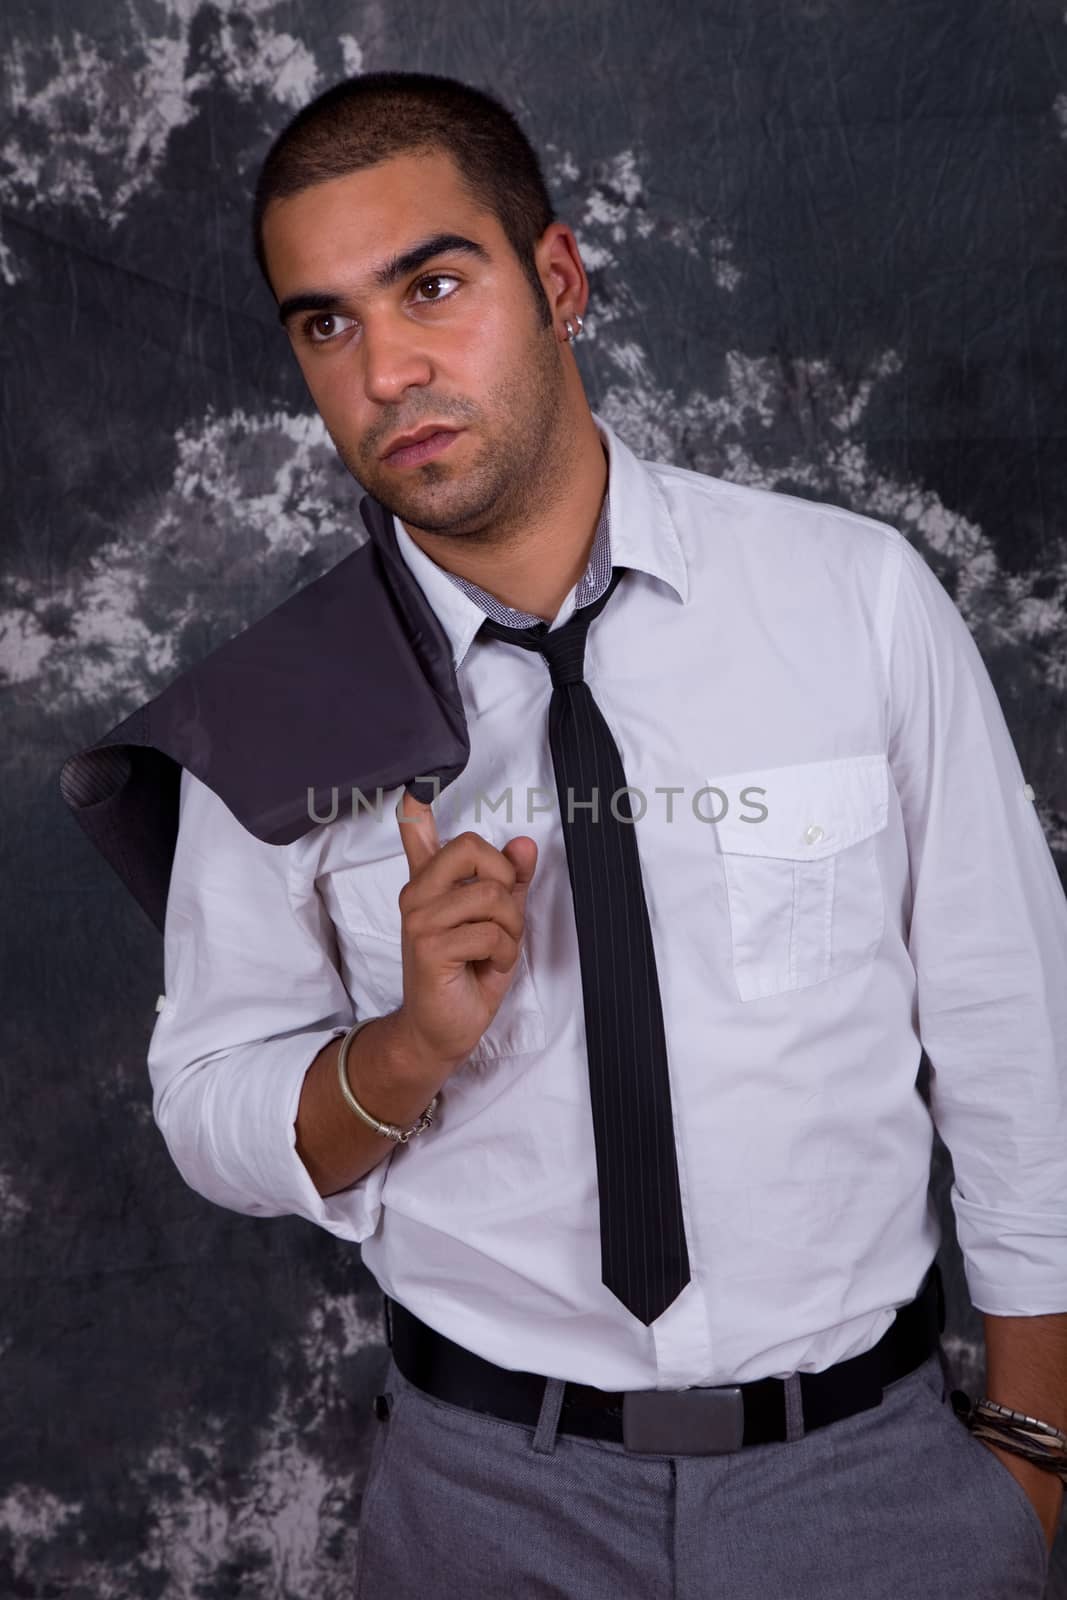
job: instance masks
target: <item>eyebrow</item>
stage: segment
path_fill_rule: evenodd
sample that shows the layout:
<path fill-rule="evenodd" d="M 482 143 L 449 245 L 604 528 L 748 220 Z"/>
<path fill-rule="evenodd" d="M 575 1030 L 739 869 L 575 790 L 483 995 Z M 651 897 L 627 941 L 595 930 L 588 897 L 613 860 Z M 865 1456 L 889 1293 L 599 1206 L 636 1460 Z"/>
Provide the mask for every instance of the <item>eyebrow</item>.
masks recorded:
<path fill-rule="evenodd" d="M 438 233 L 423 240 L 389 259 L 371 272 L 372 281 L 380 288 L 388 288 L 440 255 L 463 253 L 488 262 L 489 254 L 482 245 L 464 236 L 452 233 Z M 323 290 L 308 290 L 287 297 L 279 304 L 278 317 L 283 326 L 297 312 L 313 310 L 324 312 L 336 311 L 343 303 L 344 297 L 335 291 Z"/>

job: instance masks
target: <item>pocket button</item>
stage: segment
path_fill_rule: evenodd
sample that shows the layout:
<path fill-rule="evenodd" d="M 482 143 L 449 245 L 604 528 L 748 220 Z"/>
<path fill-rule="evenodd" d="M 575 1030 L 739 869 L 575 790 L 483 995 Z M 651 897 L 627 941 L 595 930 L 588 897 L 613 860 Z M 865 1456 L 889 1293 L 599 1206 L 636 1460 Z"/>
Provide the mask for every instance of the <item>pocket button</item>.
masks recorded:
<path fill-rule="evenodd" d="M 809 844 L 819 842 L 824 836 L 824 830 L 817 824 L 813 823 L 806 829 L 804 837 Z"/>

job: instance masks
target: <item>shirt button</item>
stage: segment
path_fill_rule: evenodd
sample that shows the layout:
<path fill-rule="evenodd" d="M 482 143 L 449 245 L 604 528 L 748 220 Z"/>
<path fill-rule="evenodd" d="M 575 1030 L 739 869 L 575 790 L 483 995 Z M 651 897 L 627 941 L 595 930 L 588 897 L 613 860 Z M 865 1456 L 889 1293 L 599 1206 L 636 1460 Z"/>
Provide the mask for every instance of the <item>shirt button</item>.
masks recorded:
<path fill-rule="evenodd" d="M 817 824 L 812 823 L 805 831 L 804 838 L 810 844 L 816 843 L 824 837 L 824 830 Z"/>
<path fill-rule="evenodd" d="M 1023 790 L 1023 794 L 1027 800 L 1032 801 L 1035 799 L 1035 792 L 1031 784 L 1025 783 Z"/>

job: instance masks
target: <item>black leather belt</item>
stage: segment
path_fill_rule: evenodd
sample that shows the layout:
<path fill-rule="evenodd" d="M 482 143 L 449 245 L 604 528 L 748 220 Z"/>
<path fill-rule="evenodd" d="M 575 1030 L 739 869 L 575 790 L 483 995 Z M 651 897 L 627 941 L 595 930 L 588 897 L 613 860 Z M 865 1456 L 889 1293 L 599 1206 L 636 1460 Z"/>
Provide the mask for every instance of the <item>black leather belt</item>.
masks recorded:
<path fill-rule="evenodd" d="M 609 1392 L 581 1383 L 566 1383 L 558 1431 L 624 1443 L 628 1450 L 669 1454 L 714 1454 L 786 1439 L 785 1382 L 770 1377 L 735 1385 Z M 536 1427 L 547 1381 L 545 1376 L 501 1368 L 464 1349 L 430 1327 L 397 1302 L 385 1296 L 387 1336 L 396 1365 L 410 1383 L 444 1401 L 499 1418 Z M 936 1350 L 945 1322 L 943 1284 L 937 1262 L 933 1262 L 914 1301 L 898 1309 L 895 1318 L 875 1347 L 817 1373 L 799 1373 L 804 1432 L 809 1432 L 881 1403 L 884 1387 L 914 1370 Z"/>

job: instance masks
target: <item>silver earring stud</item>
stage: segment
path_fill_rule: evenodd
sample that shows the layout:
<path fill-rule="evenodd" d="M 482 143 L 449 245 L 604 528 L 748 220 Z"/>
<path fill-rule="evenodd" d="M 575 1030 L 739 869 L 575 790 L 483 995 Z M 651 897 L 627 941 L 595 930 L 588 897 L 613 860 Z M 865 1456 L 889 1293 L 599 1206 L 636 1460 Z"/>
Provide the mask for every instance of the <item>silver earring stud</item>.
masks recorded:
<path fill-rule="evenodd" d="M 576 336 L 576 331 L 570 320 L 566 320 L 564 325 L 567 338 L 567 342 L 571 342 Z"/>

